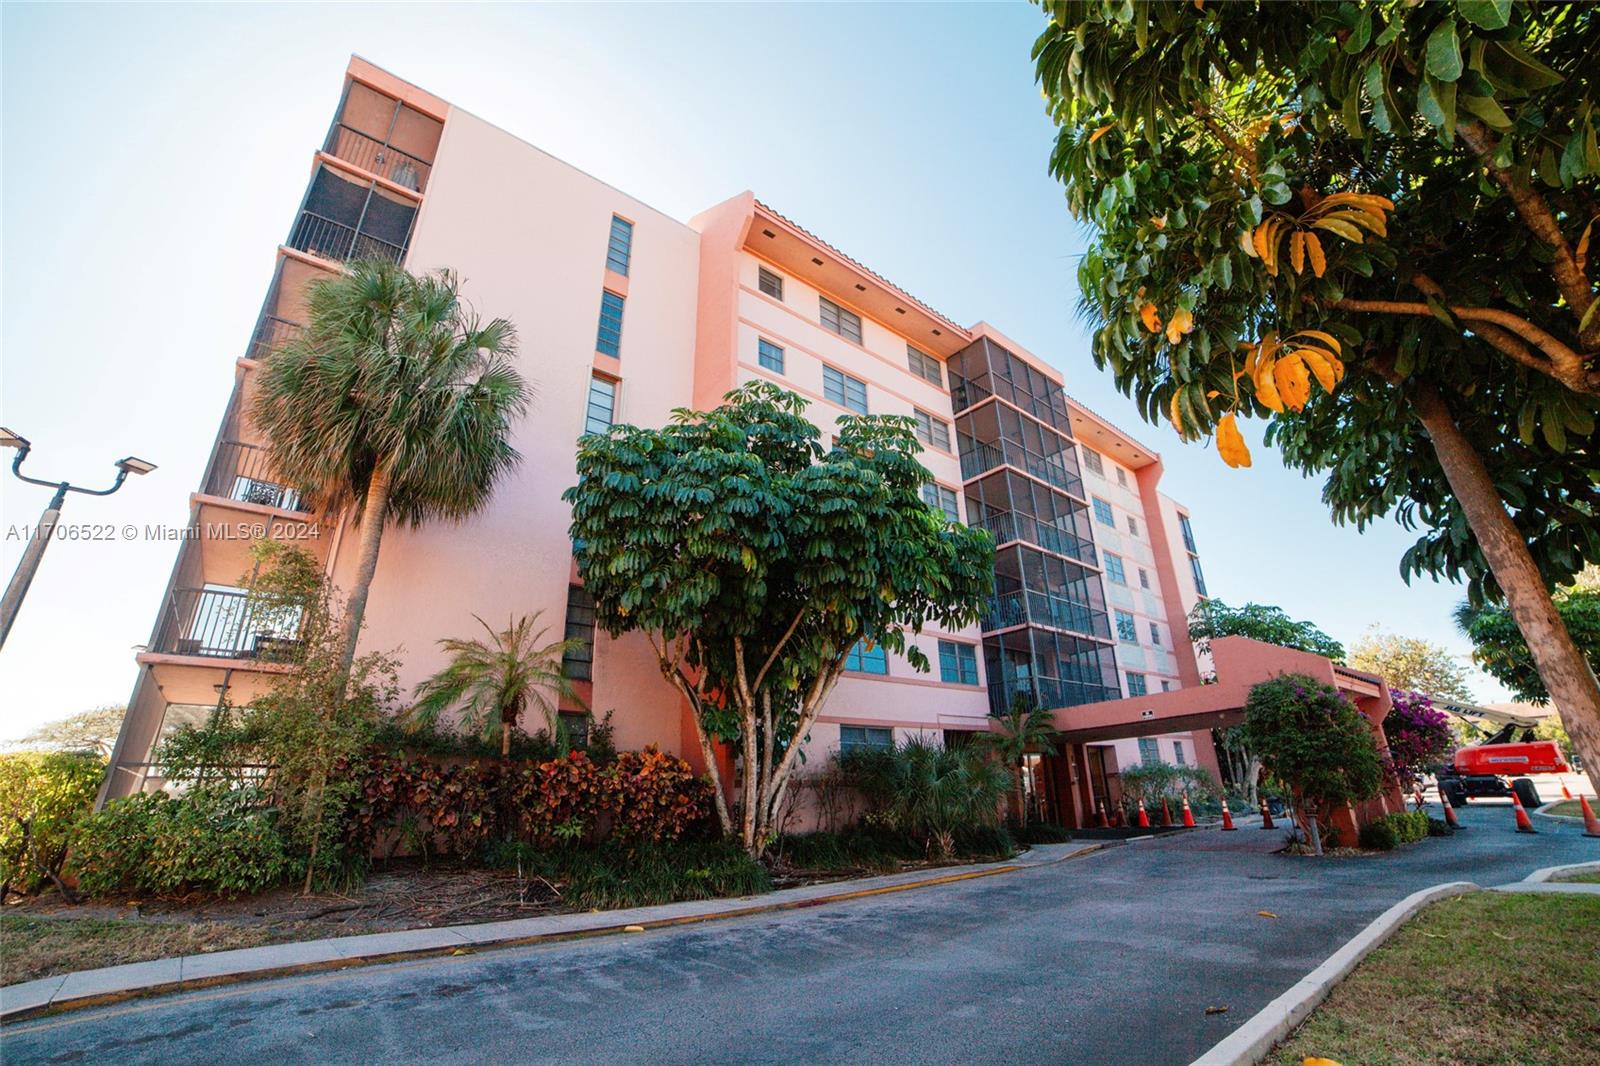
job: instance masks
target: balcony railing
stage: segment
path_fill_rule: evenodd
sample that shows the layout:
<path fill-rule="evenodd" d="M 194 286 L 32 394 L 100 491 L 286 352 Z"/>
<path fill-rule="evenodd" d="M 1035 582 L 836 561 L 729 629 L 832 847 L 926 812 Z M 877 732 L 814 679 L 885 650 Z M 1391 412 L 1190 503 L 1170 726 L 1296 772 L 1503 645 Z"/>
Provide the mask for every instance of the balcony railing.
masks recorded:
<path fill-rule="evenodd" d="M 219 447 L 216 459 L 205 489 L 209 495 L 289 511 L 308 511 L 299 491 L 278 481 L 271 468 L 269 452 L 263 447 L 232 441 L 224 441 Z"/>
<path fill-rule="evenodd" d="M 1028 696 L 1041 707 L 1051 709 L 1121 698 L 1120 689 L 1097 683 L 1068 680 L 1040 675 L 1029 679 L 1010 677 L 996 679 L 991 675 L 988 691 L 991 714 L 998 716 L 1008 713 L 1017 696 Z"/>
<path fill-rule="evenodd" d="M 299 335 L 304 330 L 302 324 L 272 315 L 263 315 L 252 336 L 247 352 L 247 358 L 259 360 Z"/>
<path fill-rule="evenodd" d="M 1062 458 L 1041 455 L 1030 451 L 1014 441 L 1002 438 L 998 443 L 972 441 L 960 455 L 963 480 L 969 480 L 1004 465 L 1009 465 L 1025 471 L 1032 476 L 1081 499 L 1085 498 L 1081 480 L 1071 472 Z"/>
<path fill-rule="evenodd" d="M 356 228 L 305 210 L 301 215 L 293 230 L 289 244 L 298 250 L 324 258 L 339 261 L 382 258 L 398 263 L 404 258 L 405 247 L 359 232 Z"/>
<path fill-rule="evenodd" d="M 1109 621 L 1104 611 L 1068 598 L 1031 590 L 1019 590 L 991 597 L 981 621 L 982 630 L 989 632 L 1024 624 L 1043 625 L 1070 632 L 1110 639 Z"/>
<path fill-rule="evenodd" d="M 167 604 L 152 652 L 208 658 L 252 659 L 267 662 L 295 662 L 300 655 L 300 611 L 296 608 L 262 606 L 243 590 L 176 588 Z"/>
<path fill-rule="evenodd" d="M 342 123 L 335 123 L 330 133 L 324 151 L 402 187 L 419 193 L 425 188 L 431 169 L 429 162 Z"/>
<path fill-rule="evenodd" d="M 970 518 L 969 525 L 988 530 L 995 539 L 997 545 L 1013 541 L 1022 541 L 1076 560 L 1093 564 L 1096 560 L 1093 545 L 1087 540 L 1061 530 L 1029 516 L 1010 511 Z"/>

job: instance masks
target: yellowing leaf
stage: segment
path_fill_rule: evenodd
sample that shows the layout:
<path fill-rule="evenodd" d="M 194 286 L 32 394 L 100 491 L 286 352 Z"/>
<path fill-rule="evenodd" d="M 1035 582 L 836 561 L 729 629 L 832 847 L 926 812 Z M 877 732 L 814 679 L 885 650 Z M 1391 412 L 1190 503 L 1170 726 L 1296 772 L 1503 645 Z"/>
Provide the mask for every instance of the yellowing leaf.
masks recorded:
<path fill-rule="evenodd" d="M 1191 332 L 1194 328 L 1193 313 L 1181 307 L 1174 311 L 1169 321 L 1166 332 L 1167 340 L 1172 344 L 1177 344 L 1183 336 Z"/>
<path fill-rule="evenodd" d="M 1302 1066 L 1342 1066 L 1342 1064 L 1335 1060 L 1319 1057 L 1303 1057 Z"/>
<path fill-rule="evenodd" d="M 1230 412 L 1219 419 L 1216 430 L 1216 438 L 1219 455 L 1230 468 L 1250 467 L 1251 463 L 1250 453 L 1238 428 L 1234 414 Z"/>
<path fill-rule="evenodd" d="M 1243 230 L 1238 237 L 1238 243 L 1242 251 L 1248 256 L 1252 258 L 1259 258 L 1259 253 L 1254 244 L 1254 230 Z"/>
<path fill-rule="evenodd" d="M 1319 239 L 1315 233 L 1308 231 L 1305 234 L 1305 248 L 1310 260 L 1314 275 L 1319 278 L 1324 276 L 1326 269 L 1326 262 L 1324 250 Z"/>
<path fill-rule="evenodd" d="M 1295 411 L 1303 410 L 1310 397 L 1310 373 L 1299 353 L 1292 351 L 1274 363 L 1273 374 L 1274 383 L 1280 396 L 1287 407 Z"/>
<path fill-rule="evenodd" d="M 1088 139 L 1088 143 L 1093 144 L 1108 132 L 1116 126 L 1114 122 L 1100 127 L 1094 131 Z"/>
<path fill-rule="evenodd" d="M 1151 222 L 1158 231 L 1163 231 L 1167 223 L 1167 219 L 1165 215 L 1151 217 Z"/>
<path fill-rule="evenodd" d="M 1275 919 L 1279 917 L 1276 913 L 1265 910 L 1258 910 L 1258 915 L 1265 918 Z"/>
<path fill-rule="evenodd" d="M 1327 357 L 1313 348 L 1307 347 L 1298 350 L 1297 354 L 1304 359 L 1311 372 L 1322 386 L 1325 391 L 1332 393 L 1338 379 Z"/>
<path fill-rule="evenodd" d="M 1364 239 L 1361 229 L 1350 222 L 1338 219 L 1322 218 L 1312 223 L 1313 228 L 1330 232 L 1354 243 L 1364 243 Z"/>
<path fill-rule="evenodd" d="M 1252 233 L 1252 244 L 1256 257 L 1266 260 L 1268 256 L 1267 239 L 1272 227 L 1272 219 L 1267 219 L 1258 225 Z"/>
<path fill-rule="evenodd" d="M 1305 258 L 1305 234 L 1297 229 L 1292 235 L 1290 241 L 1290 261 L 1295 273 L 1299 274 L 1304 272 Z"/>
<path fill-rule="evenodd" d="M 1154 334 L 1162 331 L 1162 321 L 1154 303 L 1146 303 L 1140 310 L 1140 317 L 1147 329 Z"/>
<path fill-rule="evenodd" d="M 1181 437 L 1187 436 L 1183 422 L 1180 403 L 1181 390 L 1174 393 L 1169 405 L 1169 419 Z"/>

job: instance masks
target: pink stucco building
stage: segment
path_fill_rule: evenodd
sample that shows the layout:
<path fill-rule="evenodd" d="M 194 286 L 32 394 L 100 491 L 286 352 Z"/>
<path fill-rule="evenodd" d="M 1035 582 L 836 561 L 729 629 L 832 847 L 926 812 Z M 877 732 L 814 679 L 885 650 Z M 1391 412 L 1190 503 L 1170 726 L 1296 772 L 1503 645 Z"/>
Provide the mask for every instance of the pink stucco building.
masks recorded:
<path fill-rule="evenodd" d="M 572 562 L 562 490 L 575 481 L 575 439 L 615 421 L 659 425 L 676 406 L 713 406 L 727 389 L 753 378 L 774 381 L 805 396 L 823 434 L 847 411 L 915 415 L 923 430 L 928 504 L 996 535 L 998 593 L 980 626 L 916 638 L 936 669 L 920 676 L 902 659 L 862 648 L 809 740 L 818 752 L 891 741 L 911 731 L 947 735 L 986 729 L 992 712 L 1028 695 L 1070 723 L 1074 706 L 1193 688 L 1201 680 L 1184 617 L 1205 590 L 1187 510 L 1160 492 L 1160 456 L 1064 394 L 1061 371 L 984 322 L 962 327 L 745 192 L 684 221 L 672 218 L 464 111 L 363 61 L 352 58 L 331 130 L 311 159 L 309 183 L 275 258 L 264 308 L 242 356 L 205 478 L 190 499 L 197 530 L 249 523 L 312 550 L 336 586 L 350 586 L 356 542 L 339 515 L 307 513 L 295 489 L 277 480 L 259 434 L 244 416 L 259 359 L 303 322 L 306 285 L 358 256 L 390 256 L 414 271 L 450 266 L 476 308 L 519 324 L 523 370 L 538 390 L 532 412 L 514 429 L 522 463 L 474 518 L 387 532 L 369 604 L 362 649 L 400 650 L 407 689 L 442 666 L 437 640 L 475 632 L 474 613 L 493 622 L 539 610 L 552 629 L 591 642 L 568 666 L 595 712 L 613 711 L 619 747 L 654 745 L 697 759 L 692 727 L 642 639 L 598 636 Z M 295 639 L 251 619 L 238 584 L 249 567 L 246 540 L 204 535 L 183 543 L 146 649 L 105 794 L 116 797 L 161 784 L 150 754 L 162 735 L 226 702 L 246 703 L 286 667 L 273 662 L 273 643 Z M 1216 767 L 1208 731 L 1158 733 L 1129 706 L 1130 731 L 1065 750 L 1072 789 L 1038 788 L 1053 816 L 1079 822 L 1113 786 L 1117 767 L 1152 757 Z"/>

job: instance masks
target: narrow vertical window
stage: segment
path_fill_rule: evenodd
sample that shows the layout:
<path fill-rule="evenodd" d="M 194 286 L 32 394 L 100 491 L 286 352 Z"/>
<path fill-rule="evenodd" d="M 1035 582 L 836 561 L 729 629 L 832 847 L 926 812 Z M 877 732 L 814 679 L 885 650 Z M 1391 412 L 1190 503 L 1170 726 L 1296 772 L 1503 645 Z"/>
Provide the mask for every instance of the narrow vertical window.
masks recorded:
<path fill-rule="evenodd" d="M 1117 480 L 1120 486 L 1127 486 L 1128 483 L 1126 469 L 1117 466 L 1116 471 Z"/>
<path fill-rule="evenodd" d="M 607 290 L 603 290 L 596 348 L 601 353 L 615 357 L 620 357 L 620 344 L 625 300 L 622 296 Z"/>
<path fill-rule="evenodd" d="M 1159 626 L 1154 622 L 1149 622 L 1150 639 L 1152 644 L 1159 647 L 1162 643 Z"/>
<path fill-rule="evenodd" d="M 1131 515 L 1127 517 L 1128 530 L 1131 535 L 1137 536 L 1139 533 L 1139 527 L 1136 519 Z"/>
<path fill-rule="evenodd" d="M 758 267 L 758 285 L 761 292 L 780 301 L 783 301 L 783 290 L 784 280 L 782 276 L 764 267 Z"/>
<path fill-rule="evenodd" d="M 614 424 L 616 393 L 616 382 L 594 374 L 591 379 L 587 405 L 585 427 L 585 433 L 604 433 Z"/>
<path fill-rule="evenodd" d="M 631 243 L 634 224 L 618 216 L 612 216 L 607 256 L 607 268 L 623 276 L 628 276 L 631 256 Z"/>
<path fill-rule="evenodd" d="M 764 368 L 780 374 L 784 373 L 785 367 L 785 349 L 764 338 L 758 338 L 758 362 Z"/>
<path fill-rule="evenodd" d="M 565 639 L 573 644 L 563 653 L 562 664 L 563 671 L 569 680 L 592 681 L 593 644 L 595 623 L 595 610 L 593 598 L 581 585 L 570 585 L 565 620 Z"/>

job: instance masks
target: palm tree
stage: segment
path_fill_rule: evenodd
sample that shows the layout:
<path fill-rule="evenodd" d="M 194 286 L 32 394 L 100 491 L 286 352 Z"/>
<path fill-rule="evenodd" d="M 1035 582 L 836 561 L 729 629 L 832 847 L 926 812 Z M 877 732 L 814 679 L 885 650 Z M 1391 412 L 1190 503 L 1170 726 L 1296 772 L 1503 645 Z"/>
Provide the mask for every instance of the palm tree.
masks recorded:
<path fill-rule="evenodd" d="M 347 674 L 353 660 L 386 521 L 393 517 L 414 526 L 433 518 L 462 519 L 483 506 L 497 481 L 521 458 L 508 441 L 510 422 L 526 410 L 531 390 L 510 362 L 516 351 L 515 327 L 503 318 L 484 324 L 460 301 L 458 279 L 447 270 L 417 276 L 388 261 L 354 262 L 345 274 L 311 285 L 308 296 L 308 322 L 303 334 L 267 356 L 250 416 L 266 436 L 277 472 L 322 509 L 353 508 L 360 533 L 357 572 L 347 606 L 342 664 Z"/>
<path fill-rule="evenodd" d="M 580 702 L 563 670 L 563 656 L 581 644 L 568 639 L 540 646 L 547 629 L 533 629 L 539 612 L 509 622 L 506 630 L 497 632 L 475 615 L 489 639 L 440 639 L 439 644 L 452 657 L 448 666 L 416 686 L 416 702 L 405 715 L 417 727 L 431 726 L 443 712 L 459 705 L 464 723 L 489 741 L 499 727 L 502 757 L 509 756 L 511 731 L 530 704 L 542 714 L 553 737 L 557 734 L 559 697 Z"/>
<path fill-rule="evenodd" d="M 981 734 L 977 738 L 999 757 L 1003 763 L 1014 770 L 1019 819 L 1025 826 L 1027 821 L 1025 775 L 1025 757 L 1031 753 L 1053 750 L 1058 733 L 1051 713 L 1026 696 L 1018 695 L 1013 701 L 1008 712 L 995 720 L 1000 730 Z"/>

